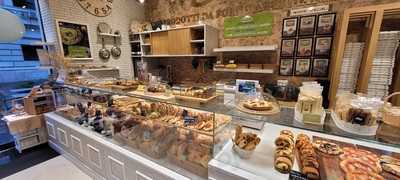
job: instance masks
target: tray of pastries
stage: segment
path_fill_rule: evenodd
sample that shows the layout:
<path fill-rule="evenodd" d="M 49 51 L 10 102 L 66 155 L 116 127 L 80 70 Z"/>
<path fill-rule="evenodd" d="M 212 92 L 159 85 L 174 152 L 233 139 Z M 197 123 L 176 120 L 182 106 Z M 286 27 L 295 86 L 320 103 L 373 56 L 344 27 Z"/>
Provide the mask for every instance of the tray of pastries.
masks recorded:
<path fill-rule="evenodd" d="M 250 99 L 248 100 L 242 101 L 237 104 L 236 107 L 240 110 L 247 113 L 251 114 L 260 115 L 269 115 L 276 114 L 280 112 L 280 108 L 278 104 L 275 102 L 268 101 L 264 100 L 256 99 Z"/>

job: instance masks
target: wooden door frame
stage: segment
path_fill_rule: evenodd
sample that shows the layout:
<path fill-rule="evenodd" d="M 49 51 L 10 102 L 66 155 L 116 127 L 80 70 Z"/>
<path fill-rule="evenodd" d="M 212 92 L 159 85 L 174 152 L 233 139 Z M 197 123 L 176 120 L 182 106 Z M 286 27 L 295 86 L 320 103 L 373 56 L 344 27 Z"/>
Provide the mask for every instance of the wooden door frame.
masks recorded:
<path fill-rule="evenodd" d="M 370 38 L 366 41 L 366 45 L 364 49 L 363 56 L 363 60 L 360 69 L 359 77 L 357 83 L 357 91 L 366 93 L 367 91 L 369 78 L 371 72 L 372 62 L 375 55 L 380 30 L 383 18 L 384 13 L 390 11 L 396 11 L 400 10 L 400 3 L 389 3 L 391 4 L 374 5 L 362 7 L 356 7 L 347 9 L 343 12 L 337 29 L 339 33 L 337 38 L 335 42 L 336 51 L 333 56 L 333 61 L 331 62 L 330 77 L 331 84 L 330 85 L 329 99 L 330 101 L 330 108 L 334 107 L 337 92 L 340 81 L 340 77 L 341 69 L 348 29 L 349 22 L 351 17 L 369 14 L 373 15 L 373 18 L 371 19 L 368 34 Z"/>

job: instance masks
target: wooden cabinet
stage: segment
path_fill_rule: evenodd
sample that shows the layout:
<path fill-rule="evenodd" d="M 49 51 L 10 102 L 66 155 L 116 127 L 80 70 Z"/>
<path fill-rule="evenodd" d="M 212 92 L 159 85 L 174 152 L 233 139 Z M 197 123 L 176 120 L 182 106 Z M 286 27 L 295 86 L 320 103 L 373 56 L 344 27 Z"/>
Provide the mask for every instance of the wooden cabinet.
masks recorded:
<path fill-rule="evenodd" d="M 191 39 L 190 33 L 190 29 L 175 29 L 177 30 L 172 30 L 168 31 L 168 41 L 170 42 L 169 47 L 169 55 L 179 55 L 192 54 L 191 49 L 190 41 Z"/>
<path fill-rule="evenodd" d="M 351 91 L 363 93 L 375 97 L 383 97 L 391 93 L 400 89 L 400 84 L 398 79 L 399 75 L 392 74 L 392 63 L 399 66 L 399 58 L 394 55 L 398 42 L 397 35 L 393 39 L 391 34 L 400 33 L 400 3 L 396 3 L 359 7 L 355 7 L 347 9 L 343 12 L 337 31 L 338 32 L 335 43 L 335 49 L 330 67 L 331 67 L 330 81 L 331 81 L 329 96 L 330 104 L 330 109 L 334 106 L 337 93 L 341 90 L 348 90 L 343 87 L 351 87 Z M 354 53 L 354 44 L 360 44 L 358 50 Z M 356 54 L 360 54 L 360 58 L 354 58 Z M 354 74 L 348 77 L 344 73 Z"/>
<path fill-rule="evenodd" d="M 168 49 L 169 43 L 169 36 L 168 32 L 154 32 L 156 33 L 152 33 L 150 38 L 151 40 L 151 53 L 154 55 L 167 55 L 169 52 L 169 47 Z"/>
<path fill-rule="evenodd" d="M 149 31 L 138 33 L 133 34 L 133 36 L 138 36 L 140 40 L 134 40 L 130 42 L 135 46 L 132 46 L 133 51 L 132 53 L 134 58 L 141 57 L 153 57 L 196 56 L 210 56 L 214 55 L 213 49 L 218 47 L 218 31 L 216 28 L 206 25 L 194 25 L 192 26 L 182 27 L 166 30 Z M 136 43 L 140 43 L 140 48 L 141 52 L 139 54 L 137 51 L 138 44 Z"/>

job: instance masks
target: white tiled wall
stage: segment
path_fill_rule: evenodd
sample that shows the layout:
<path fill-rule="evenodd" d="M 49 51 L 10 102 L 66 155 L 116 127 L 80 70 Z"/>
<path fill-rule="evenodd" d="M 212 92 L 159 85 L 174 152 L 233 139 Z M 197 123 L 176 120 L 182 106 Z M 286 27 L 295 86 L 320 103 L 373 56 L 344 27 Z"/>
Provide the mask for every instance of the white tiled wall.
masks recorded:
<path fill-rule="evenodd" d="M 112 67 L 119 67 L 121 77 L 126 78 L 133 78 L 133 67 L 131 57 L 131 48 L 129 42 L 129 28 L 132 21 L 144 19 L 144 7 L 139 4 L 134 0 L 115 0 L 112 6 L 112 14 L 106 17 L 96 17 L 90 14 L 80 7 L 76 0 L 39 0 L 39 2 L 41 9 L 44 26 L 44 31 L 48 42 L 55 42 L 59 46 L 55 25 L 55 21 L 56 19 L 72 21 L 78 23 L 87 24 L 89 28 L 90 43 L 94 59 L 93 63 L 97 65 L 106 65 Z M 117 59 L 111 58 L 108 62 L 104 62 L 98 57 L 98 52 L 102 47 L 101 42 L 101 38 L 98 37 L 96 32 L 97 24 L 101 22 L 105 22 L 109 24 L 113 30 L 119 30 L 122 36 L 120 48 L 122 49 L 122 53 L 121 57 Z M 108 37 L 106 48 L 111 49 L 113 46 L 113 39 Z"/>

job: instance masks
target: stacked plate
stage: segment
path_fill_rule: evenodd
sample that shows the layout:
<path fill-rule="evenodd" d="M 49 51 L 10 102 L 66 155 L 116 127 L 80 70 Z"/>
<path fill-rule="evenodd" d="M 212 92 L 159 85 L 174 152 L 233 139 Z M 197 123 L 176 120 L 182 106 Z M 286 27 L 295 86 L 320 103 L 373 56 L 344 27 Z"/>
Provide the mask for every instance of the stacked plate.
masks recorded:
<path fill-rule="evenodd" d="M 340 76 L 339 91 L 355 92 L 358 76 L 359 70 L 362 58 L 364 46 L 364 43 L 346 43 L 344 55 L 343 57 L 341 71 Z"/>
<path fill-rule="evenodd" d="M 395 65 L 396 51 L 399 45 L 400 35 L 400 31 L 388 31 L 386 32 L 381 32 L 379 38 L 378 42 L 377 49 L 371 70 L 371 74 L 368 87 L 368 96 L 375 97 L 382 97 L 387 96 L 389 92 L 389 88 L 392 82 L 394 63 Z"/>

